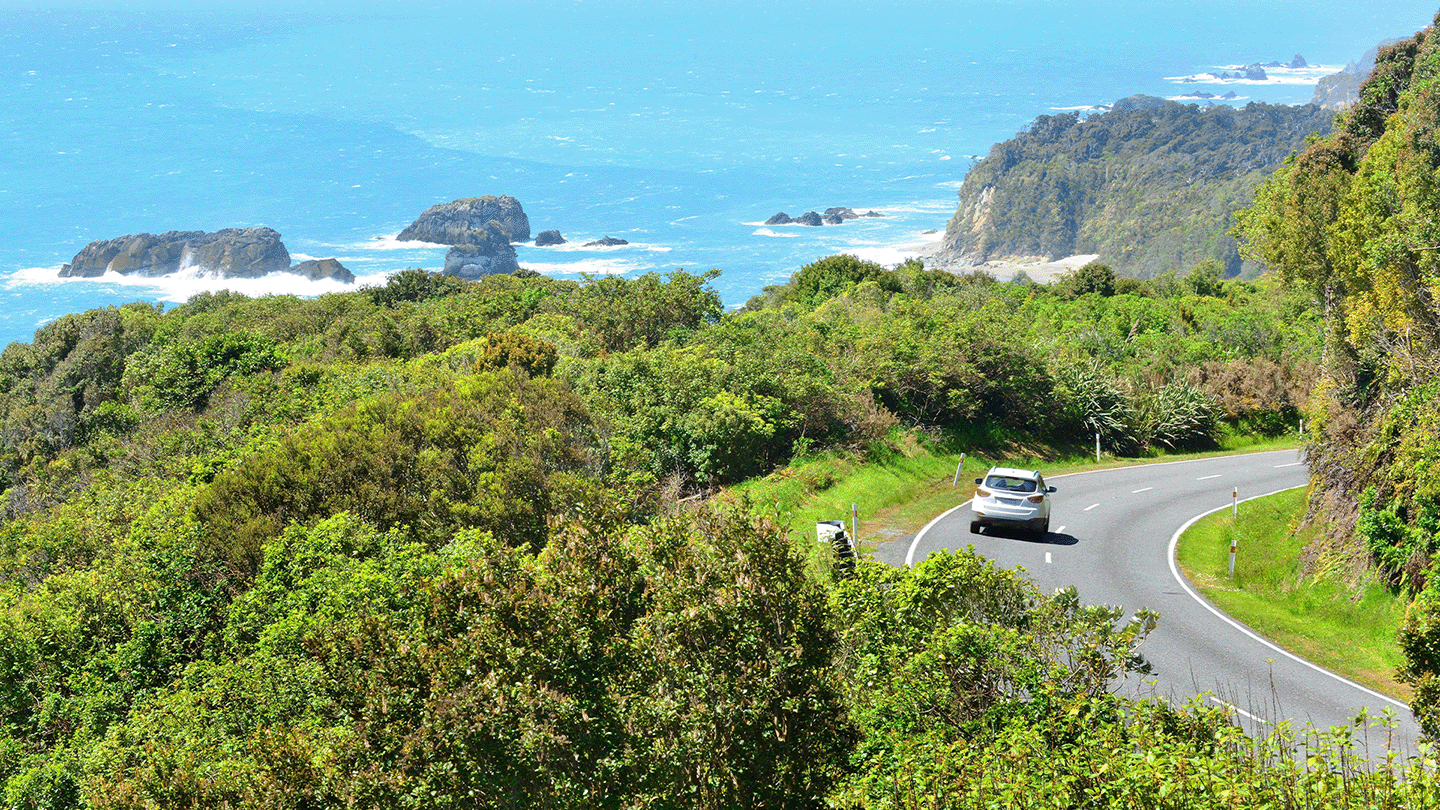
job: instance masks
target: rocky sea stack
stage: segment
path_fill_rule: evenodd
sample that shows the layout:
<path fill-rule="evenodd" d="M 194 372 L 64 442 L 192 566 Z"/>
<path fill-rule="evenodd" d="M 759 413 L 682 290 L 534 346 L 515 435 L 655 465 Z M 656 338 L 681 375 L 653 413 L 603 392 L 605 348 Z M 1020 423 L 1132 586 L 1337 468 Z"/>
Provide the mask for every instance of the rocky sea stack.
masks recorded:
<path fill-rule="evenodd" d="M 354 283 L 355 275 L 336 259 L 331 258 L 316 260 L 308 260 L 291 267 L 288 272 L 299 275 L 313 281 L 328 279 L 333 279 L 346 283 Z"/>
<path fill-rule="evenodd" d="M 546 230 L 540 232 L 535 239 L 534 244 L 539 247 L 563 244 L 567 242 L 563 237 L 558 230 Z"/>
<path fill-rule="evenodd" d="M 519 201 L 509 196 L 483 196 L 458 200 L 430 207 L 396 237 L 401 241 L 420 241 L 452 245 L 475 244 L 490 240 L 483 232 L 489 223 L 498 223 L 510 242 L 525 242 L 530 240 L 530 223 Z"/>
<path fill-rule="evenodd" d="M 467 279 L 474 279 L 488 275 L 512 273 L 519 269 L 516 253 L 499 222 L 492 221 L 479 230 L 472 232 L 473 242 L 453 246 L 447 251 L 443 270 L 444 274 Z"/>
<path fill-rule="evenodd" d="M 212 233 L 197 231 L 172 231 L 157 235 L 144 233 L 91 242 L 60 270 L 61 277 L 97 277 L 112 271 L 123 275 L 162 276 L 194 268 L 225 278 L 257 278 L 267 274 L 290 271 L 290 256 L 278 233 L 273 228 L 253 228 L 225 229 Z"/>
<path fill-rule="evenodd" d="M 600 239 L 585 243 L 582 247 L 602 247 L 628 245 L 629 243 L 627 240 L 611 237 L 607 235 Z"/>

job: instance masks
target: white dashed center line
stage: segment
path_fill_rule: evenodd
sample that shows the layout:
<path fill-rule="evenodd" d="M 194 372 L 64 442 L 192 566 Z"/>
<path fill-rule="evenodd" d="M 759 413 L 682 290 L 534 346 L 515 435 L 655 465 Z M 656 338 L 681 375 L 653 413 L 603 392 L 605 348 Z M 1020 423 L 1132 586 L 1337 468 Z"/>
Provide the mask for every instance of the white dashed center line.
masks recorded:
<path fill-rule="evenodd" d="M 1063 531 L 1064 533 L 1066 527 L 1062 525 L 1057 530 L 1056 528 L 1056 533 L 1059 534 L 1063 534 Z"/>
<path fill-rule="evenodd" d="M 1099 506 L 1099 502 L 1087 507 L 1082 510 L 1087 512 Z"/>
<path fill-rule="evenodd" d="M 1051 552 L 1046 551 L 1045 556 L 1045 564 L 1052 564 L 1052 557 Z"/>
<path fill-rule="evenodd" d="M 1154 487 L 1145 487 L 1145 488 L 1134 490 L 1133 489 L 1132 494 L 1136 494 L 1145 492 L 1154 489 Z"/>
<path fill-rule="evenodd" d="M 1221 474 L 1216 474 L 1214 475 L 1205 476 L 1195 479 L 1198 480 L 1206 480 L 1221 477 Z"/>

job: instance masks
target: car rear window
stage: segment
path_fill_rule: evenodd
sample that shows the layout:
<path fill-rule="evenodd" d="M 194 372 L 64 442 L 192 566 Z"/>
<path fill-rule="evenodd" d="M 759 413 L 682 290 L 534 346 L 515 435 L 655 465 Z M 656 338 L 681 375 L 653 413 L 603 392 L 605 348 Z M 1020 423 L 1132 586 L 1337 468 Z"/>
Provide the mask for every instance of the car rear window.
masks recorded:
<path fill-rule="evenodd" d="M 1034 493 L 1037 488 L 1037 482 L 1033 479 L 1029 479 L 998 475 L 992 475 L 987 477 L 985 484 L 988 489 L 1027 493 Z"/>

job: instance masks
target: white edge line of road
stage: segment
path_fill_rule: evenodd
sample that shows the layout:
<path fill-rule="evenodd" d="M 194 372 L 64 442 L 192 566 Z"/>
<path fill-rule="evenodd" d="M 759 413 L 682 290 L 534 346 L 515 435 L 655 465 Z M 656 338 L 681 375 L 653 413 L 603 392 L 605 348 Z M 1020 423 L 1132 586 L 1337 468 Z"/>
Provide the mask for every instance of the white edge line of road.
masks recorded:
<path fill-rule="evenodd" d="M 1284 450 L 1276 451 L 1271 450 L 1252 453 L 1243 453 L 1226 456 L 1215 456 L 1198 459 L 1191 459 L 1143 464 L 1137 464 L 1060 474 L 1051 477 L 1051 480 L 1081 475 L 1088 475 L 1123 470 L 1129 470 L 1141 467 L 1152 467 L 1201 462 L 1221 458 L 1233 458 L 1279 452 L 1285 452 Z M 951 514 L 969 505 L 973 499 L 972 498 L 942 513 L 924 526 L 914 537 L 907 551 L 905 563 L 908 567 L 913 567 L 913 558 L 920 541 L 933 526 Z"/>
<path fill-rule="evenodd" d="M 1339 674 L 1304 659 L 1280 647 L 1229 616 L 1195 591 L 1187 580 L 1179 571 L 1176 559 L 1178 541 L 1183 533 L 1203 518 L 1232 507 L 1232 504 L 1225 504 L 1193 517 L 1178 529 L 1171 538 L 1168 550 L 1169 566 L 1174 578 L 1193 599 L 1211 613 L 1240 632 L 1281 655 L 1313 670 L 1357 689 L 1371 696 L 1408 711 L 1408 705 L 1355 682 Z M 1238 502 L 1244 502 L 1308 486 L 1308 484 L 1278 490 L 1244 499 Z"/>

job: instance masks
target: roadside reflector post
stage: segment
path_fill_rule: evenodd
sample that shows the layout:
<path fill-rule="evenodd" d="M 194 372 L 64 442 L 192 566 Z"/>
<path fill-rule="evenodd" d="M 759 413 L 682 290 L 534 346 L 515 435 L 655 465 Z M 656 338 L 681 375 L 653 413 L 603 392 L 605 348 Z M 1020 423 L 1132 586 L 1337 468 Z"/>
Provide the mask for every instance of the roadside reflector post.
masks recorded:
<path fill-rule="evenodd" d="M 852 503 L 851 543 L 852 547 L 858 549 L 858 536 L 857 532 L 858 512 L 857 504 Z"/>
<path fill-rule="evenodd" d="M 963 466 L 965 459 L 965 454 L 961 453 L 953 481 L 952 482 L 952 487 L 958 486 L 958 482 Z"/>
<path fill-rule="evenodd" d="M 1100 462 L 1101 458 L 1100 435 L 1097 431 L 1095 438 L 1095 451 L 1096 463 Z"/>
<path fill-rule="evenodd" d="M 1238 518 L 1238 486 L 1232 490 L 1232 536 L 1230 545 L 1229 568 L 1229 576 L 1233 579 L 1235 567 L 1235 563 L 1238 539 L 1238 529 L 1233 523 L 1234 520 Z"/>

